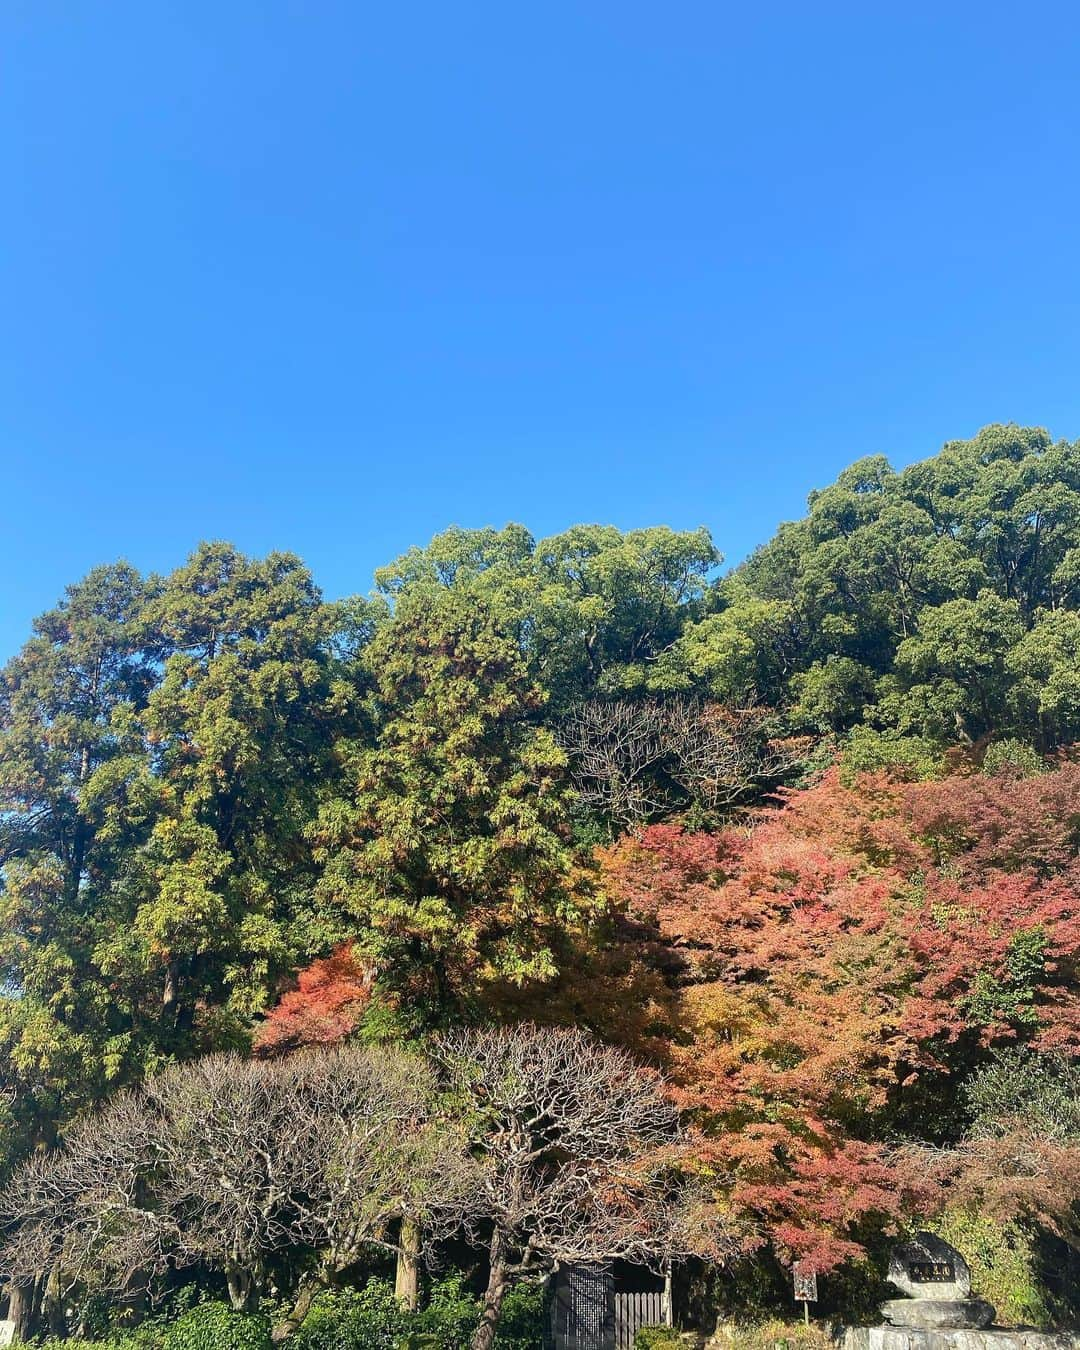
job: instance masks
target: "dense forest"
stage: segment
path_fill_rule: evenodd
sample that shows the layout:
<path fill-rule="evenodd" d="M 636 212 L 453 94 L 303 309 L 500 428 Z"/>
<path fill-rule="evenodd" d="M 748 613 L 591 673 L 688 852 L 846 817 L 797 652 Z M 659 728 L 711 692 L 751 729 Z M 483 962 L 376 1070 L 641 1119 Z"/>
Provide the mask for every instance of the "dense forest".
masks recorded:
<path fill-rule="evenodd" d="M 934 1226 L 966 1248 L 1004 1317 L 1045 1326 L 1067 1316 L 1076 1288 L 1080 1177 L 1080 643 L 1080 447 L 1015 425 L 991 427 L 899 472 L 880 456 L 857 461 L 743 563 L 728 572 L 710 532 L 581 525 L 539 541 L 522 526 L 448 531 L 379 570 L 371 594 L 328 604 L 297 556 L 245 557 L 226 543 L 204 543 L 171 575 L 146 577 L 125 562 L 99 567 L 70 588 L 0 675 L 0 1155 L 10 1278 L 38 1280 L 43 1307 L 68 1249 L 40 1246 L 25 1188 L 51 1158 L 84 1149 L 110 1109 L 116 1139 L 135 1089 L 210 1101 L 216 1072 L 267 1101 L 284 1091 L 312 1102 L 370 1101 L 373 1054 L 405 1100 L 480 1082 L 527 1037 L 565 1073 L 588 1035 L 615 1082 L 638 1074 L 642 1120 L 666 1120 L 683 1178 L 724 1229 L 694 1278 L 714 1317 L 787 1309 L 793 1262 L 820 1273 L 824 1309 L 847 1313 L 873 1300 L 886 1243 L 911 1225 Z M 235 1308 L 249 1307 L 251 1280 L 293 1295 L 300 1279 L 279 1251 L 227 1288 Z M 445 1125 L 415 1140 L 417 1175 L 453 1178 Z M 512 1243 L 497 1199 L 464 1227 Z M 205 1283 L 229 1264 L 208 1245 L 187 1262 Z M 58 1303 L 92 1300 L 94 1276 L 82 1268 Z M 307 1227 L 289 1234 L 288 1250 L 327 1248 Z M 657 1229 L 675 1251 L 682 1229 L 667 1209 Z M 315 1062 L 336 1064 L 334 1085 L 302 1077 Z M 431 1209 L 426 1229 L 453 1244 L 452 1224 Z M 183 1262 L 162 1256 L 158 1275 L 175 1287 Z M 90 1325 L 53 1309 L 54 1333 Z M 116 1261 L 150 1270 L 143 1248 Z"/>

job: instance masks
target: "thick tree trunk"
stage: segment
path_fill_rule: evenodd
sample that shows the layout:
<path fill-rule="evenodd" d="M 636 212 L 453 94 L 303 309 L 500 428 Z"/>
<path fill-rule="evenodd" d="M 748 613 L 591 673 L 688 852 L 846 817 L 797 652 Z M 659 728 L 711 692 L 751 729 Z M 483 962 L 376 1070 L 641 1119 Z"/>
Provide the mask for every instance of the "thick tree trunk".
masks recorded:
<path fill-rule="evenodd" d="M 14 1337 L 17 1342 L 29 1341 L 36 1333 L 38 1328 L 40 1301 L 40 1281 L 11 1283 L 10 1290 L 9 1319 L 14 1323 Z"/>
<path fill-rule="evenodd" d="M 493 1350 L 503 1302 L 509 1283 L 502 1242 L 500 1234 L 496 1231 L 492 1238 L 490 1249 L 490 1270 L 488 1283 L 484 1297 L 481 1319 L 472 1339 L 472 1350 Z"/>
<path fill-rule="evenodd" d="M 51 1271 L 44 1289 L 42 1302 L 44 1315 L 50 1335 L 58 1339 L 67 1338 L 67 1329 L 60 1269 L 57 1264 Z"/>
<path fill-rule="evenodd" d="M 418 1311 L 420 1296 L 420 1255 L 422 1234 L 419 1222 L 406 1215 L 401 1221 L 395 1283 L 395 1293 L 398 1300 L 410 1311 Z"/>
<path fill-rule="evenodd" d="M 231 1307 L 237 1311 L 253 1311 L 258 1304 L 258 1291 L 255 1275 L 251 1270 L 230 1264 L 226 1272 L 227 1286 Z"/>

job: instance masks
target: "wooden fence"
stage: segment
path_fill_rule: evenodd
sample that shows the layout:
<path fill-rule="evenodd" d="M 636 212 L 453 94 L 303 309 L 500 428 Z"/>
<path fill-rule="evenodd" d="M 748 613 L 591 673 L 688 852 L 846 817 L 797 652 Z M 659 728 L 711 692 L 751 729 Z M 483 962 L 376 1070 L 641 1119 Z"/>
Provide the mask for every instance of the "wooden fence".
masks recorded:
<path fill-rule="evenodd" d="M 641 1327 L 665 1325 L 667 1321 L 663 1290 L 652 1290 L 645 1292 L 616 1292 L 614 1297 L 615 1305 L 614 1312 L 615 1350 L 633 1350 L 636 1333 Z"/>

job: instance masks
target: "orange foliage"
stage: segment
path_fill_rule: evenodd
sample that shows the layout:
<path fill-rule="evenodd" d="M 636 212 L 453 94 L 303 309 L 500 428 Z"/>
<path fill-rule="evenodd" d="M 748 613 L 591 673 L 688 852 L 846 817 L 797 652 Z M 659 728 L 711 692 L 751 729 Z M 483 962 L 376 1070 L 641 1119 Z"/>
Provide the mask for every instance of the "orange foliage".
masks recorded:
<path fill-rule="evenodd" d="M 371 996 L 373 973 L 356 955 L 351 943 L 346 943 L 335 950 L 329 957 L 316 960 L 299 974 L 296 989 L 285 994 L 268 1015 L 261 1028 L 254 1047 L 256 1053 L 263 1055 L 278 1054 L 306 1046 L 334 1044 L 345 1039 L 354 1031 Z"/>
<path fill-rule="evenodd" d="M 847 788 L 835 771 L 738 832 L 693 835 L 671 825 L 651 827 L 600 852 L 601 870 L 616 908 L 637 931 L 638 960 L 663 974 L 676 1005 L 659 1045 L 678 1100 L 697 1117 L 709 1139 L 709 1158 L 734 1206 L 758 1222 L 782 1255 L 825 1270 L 860 1251 L 859 1234 L 929 1201 L 930 1189 L 897 1163 L 883 1142 L 935 1085 L 971 1068 L 988 1045 L 1020 1039 L 1046 1050 L 1080 1048 L 1080 909 L 1074 838 L 1080 815 L 1080 770 L 1071 764 L 1031 780 L 955 777 L 942 784 L 904 784 L 871 774 Z"/>

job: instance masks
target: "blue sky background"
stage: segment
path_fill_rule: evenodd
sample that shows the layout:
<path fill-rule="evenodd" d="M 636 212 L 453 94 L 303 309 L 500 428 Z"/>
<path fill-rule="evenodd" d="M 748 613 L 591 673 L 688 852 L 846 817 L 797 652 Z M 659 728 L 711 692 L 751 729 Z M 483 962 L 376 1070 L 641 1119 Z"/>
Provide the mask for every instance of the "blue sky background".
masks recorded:
<path fill-rule="evenodd" d="M 580 520 L 709 527 L 734 562 L 854 457 L 881 450 L 902 464 L 996 419 L 1039 423 L 1070 439 L 1080 435 L 1080 10 L 1074 4 L 665 2 L 363 4 L 353 0 L 6 0 L 0 10 L 0 485 L 0 657 L 17 648 L 35 615 L 93 564 L 122 556 L 147 569 L 171 568 L 203 537 L 227 537 L 251 552 L 290 547 L 305 558 L 330 596 L 369 588 L 372 569 L 445 526 L 523 521 L 541 535 Z"/>

